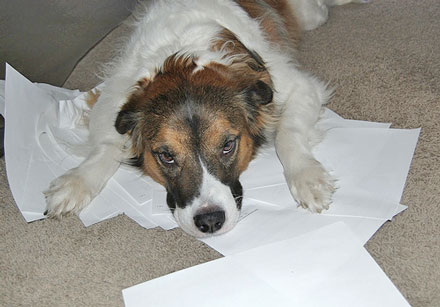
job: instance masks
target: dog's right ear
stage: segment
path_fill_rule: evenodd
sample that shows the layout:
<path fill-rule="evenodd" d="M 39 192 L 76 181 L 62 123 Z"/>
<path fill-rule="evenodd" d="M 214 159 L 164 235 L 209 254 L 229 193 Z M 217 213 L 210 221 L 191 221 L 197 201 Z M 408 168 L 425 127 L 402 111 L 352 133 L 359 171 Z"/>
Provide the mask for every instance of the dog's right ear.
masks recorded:
<path fill-rule="evenodd" d="M 138 105 L 141 100 L 145 94 L 146 90 L 150 83 L 148 79 L 145 78 L 138 81 L 133 92 L 126 103 L 123 106 L 117 116 L 115 123 L 115 127 L 118 133 L 125 134 L 131 132 L 136 126 L 139 121 L 139 109 Z"/>
<path fill-rule="evenodd" d="M 118 114 L 118 115 L 115 122 L 115 127 L 118 133 L 123 134 L 130 132 L 134 129 L 136 125 L 138 120 L 138 116 L 136 111 L 134 110 L 127 109 L 123 108 Z"/>

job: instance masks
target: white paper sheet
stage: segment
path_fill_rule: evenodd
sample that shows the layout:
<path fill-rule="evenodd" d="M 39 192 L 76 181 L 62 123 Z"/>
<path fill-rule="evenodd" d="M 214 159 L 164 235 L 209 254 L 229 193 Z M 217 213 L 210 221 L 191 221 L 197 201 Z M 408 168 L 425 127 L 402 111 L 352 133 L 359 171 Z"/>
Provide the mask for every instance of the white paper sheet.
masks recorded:
<path fill-rule="evenodd" d="M 294 219 L 313 220 L 307 224 L 319 227 L 338 220 L 344 220 L 365 241 L 388 219 L 392 218 L 400 209 L 399 202 L 419 131 L 390 129 L 388 124 L 346 120 L 326 109 L 319 124 L 326 133 L 324 140 L 315 150 L 316 155 L 338 180 L 339 189 L 335 192 L 334 201 L 329 210 L 319 215 L 313 215 L 298 207 L 292 198 L 284 179 L 282 167 L 273 148 L 264 150 L 243 174 L 240 179 L 244 187 L 243 213 L 238 229 L 268 229 L 261 242 L 272 242 L 273 232 L 284 238 L 302 231 L 294 223 L 284 228 L 290 231 L 277 231 L 277 225 L 284 222 L 283 217 L 290 216 Z M 44 218 L 45 202 L 41 192 L 46 189 L 50 181 L 81 161 L 81 146 L 72 146 L 85 141 L 88 133 L 85 125 L 88 108 L 84 100 L 84 94 L 47 85 L 38 85 L 31 83 L 8 65 L 6 87 L 6 153 L 7 171 L 14 198 L 27 221 Z M 144 227 L 149 228 L 159 226 L 168 230 L 177 226 L 166 205 L 166 192 L 163 187 L 129 167 L 122 166 L 100 194 L 79 216 L 86 226 L 124 213 Z M 217 247 L 215 241 L 223 242 L 224 238 L 213 238 L 208 244 L 230 255 L 228 249 Z M 236 232 L 243 238 L 230 237 L 230 240 L 247 241 L 243 235 L 246 231 Z M 264 227 L 259 224 L 260 219 L 267 220 Z M 361 228 L 356 225 L 370 225 Z"/>
<path fill-rule="evenodd" d="M 323 211 L 322 215 L 350 216 L 391 219 L 400 200 L 404 185 L 420 130 L 416 129 L 409 130 L 397 129 L 364 128 L 367 124 L 362 124 L 362 128 L 346 128 L 338 127 L 329 129 L 322 143 L 318 145 L 315 151 L 315 155 L 337 180 L 338 187 L 329 210 Z M 252 162 L 248 170 L 244 172 L 241 178 L 245 191 L 245 198 L 283 207 L 296 206 L 284 179 L 282 166 L 277 157 L 272 147 L 261 154 L 256 160 Z"/>
<path fill-rule="evenodd" d="M 352 217 L 321 215 L 296 211 L 289 208 L 284 208 L 276 210 L 254 203 L 255 210 L 234 227 L 231 231 L 223 235 L 202 239 L 203 242 L 224 255 L 230 255 L 263 245 L 287 239 L 293 236 L 301 235 L 342 220 L 358 238 L 358 240 L 365 244 L 386 221 L 386 219 L 380 219 Z"/>
<path fill-rule="evenodd" d="M 27 80 L 22 80 L 15 74 L 8 73 L 8 81 L 5 88 L 5 98 L 7 103 L 13 94 L 14 106 L 6 103 L 5 108 L 5 149 L 6 169 L 11 190 L 15 200 L 19 207 L 24 217 L 31 220 L 43 218 L 43 214 L 44 210 L 35 210 L 34 203 L 44 203 L 44 198 L 41 192 L 48 184 L 53 176 L 47 169 L 44 164 L 44 158 L 38 148 L 36 141 L 35 128 L 38 122 L 38 114 L 50 104 L 58 103 L 48 93 L 35 86 Z M 31 98 L 29 97 L 26 89 L 30 86 L 34 88 Z M 9 72 L 10 68 L 8 65 L 7 69 Z"/>
<path fill-rule="evenodd" d="M 328 306 L 346 307 L 379 306 L 409 306 L 407 302 L 371 257 L 348 227 L 342 223 L 335 223 L 303 235 L 263 246 L 161 277 L 123 290 L 124 303 L 127 307 L 148 306 L 241 306 Z"/>
<path fill-rule="evenodd" d="M 322 214 L 312 214 L 296 206 L 284 181 L 282 168 L 273 148 L 265 149 L 240 178 L 245 190 L 242 214 L 238 225 L 227 234 L 202 240 L 228 257 L 148 282 L 146 287 L 134 287 L 123 291 L 127 306 L 138 306 L 139 302 L 159 302 L 161 306 L 177 306 L 185 306 L 185 301 L 191 306 L 248 306 L 320 306 L 324 301 L 326 306 L 407 306 L 405 301 L 361 246 L 388 220 L 405 209 L 399 202 L 420 130 L 389 129 L 389 124 L 346 120 L 327 109 L 319 124 L 326 133 L 324 140 L 315 150 L 315 155 L 338 180 L 338 187 L 331 208 Z M 82 147 L 71 145 L 81 143 L 87 135 L 83 120 L 87 110 L 83 94 L 42 84 L 32 84 L 12 68 L 7 65 L 7 78 L 4 96 L 0 87 L 0 110 L 6 119 L 5 151 L 8 180 L 17 205 L 27 221 L 44 218 L 45 203 L 42 191 L 46 189 L 50 181 L 81 161 Z M 86 226 L 124 213 L 145 228 L 160 227 L 170 229 L 177 226 L 166 205 L 166 193 L 162 186 L 124 165 L 108 183 L 99 196 L 78 215 Z M 178 292 L 179 296 L 170 296 L 173 290 Z M 2 97 L 6 99 L 3 111 Z"/>
<path fill-rule="evenodd" d="M 43 218 L 45 203 L 41 191 L 46 189 L 52 179 L 80 163 L 82 158 L 73 154 L 82 152 L 72 145 L 86 141 L 87 133 L 83 114 L 87 114 L 88 108 L 81 93 L 45 85 L 32 84 L 8 65 L 6 88 L 6 154 L 8 174 L 12 191 L 18 205 L 27 221 Z M 324 140 L 315 150 L 315 154 L 340 182 L 334 197 L 334 202 L 328 211 L 324 211 L 322 215 L 349 217 L 375 218 L 383 221 L 391 218 L 396 212 L 418 135 L 419 130 L 403 130 L 389 129 L 389 124 L 345 120 L 330 110 L 326 110 L 319 124 L 326 133 Z M 146 228 L 158 226 L 169 229 L 177 226 L 166 204 L 166 193 L 163 187 L 132 169 L 123 166 L 109 182 L 100 195 L 79 216 L 86 226 L 117 215 L 123 212 Z M 291 196 L 284 179 L 282 167 L 273 148 L 266 148 L 240 177 L 244 188 L 244 211 L 253 211 L 252 203 L 257 203 L 262 210 L 256 216 L 268 211 L 286 209 L 289 214 L 298 215 L 290 210 L 305 213 L 302 208 L 298 208 Z M 359 234 L 364 239 L 375 231 L 370 230 Z M 248 218 L 246 222 L 252 224 L 253 218 Z M 15 139 L 24 140 L 18 144 Z"/>
<path fill-rule="evenodd" d="M 5 114 L 5 80 L 0 80 L 0 114 L 3 115 Z"/>

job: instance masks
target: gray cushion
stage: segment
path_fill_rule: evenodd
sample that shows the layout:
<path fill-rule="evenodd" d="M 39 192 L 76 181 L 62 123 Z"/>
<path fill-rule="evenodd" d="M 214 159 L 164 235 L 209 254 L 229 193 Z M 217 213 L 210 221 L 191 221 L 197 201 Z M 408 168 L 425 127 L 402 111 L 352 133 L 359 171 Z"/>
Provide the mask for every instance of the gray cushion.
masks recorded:
<path fill-rule="evenodd" d="M 8 62 L 32 81 L 37 82 L 44 82 L 59 86 L 63 84 L 77 62 L 98 42 L 109 32 L 128 16 L 136 1 L 132 0 L 93 0 L 83 1 L 61 0 L 0 0 L 0 78 L 4 80 L 5 67 L 4 63 Z"/>

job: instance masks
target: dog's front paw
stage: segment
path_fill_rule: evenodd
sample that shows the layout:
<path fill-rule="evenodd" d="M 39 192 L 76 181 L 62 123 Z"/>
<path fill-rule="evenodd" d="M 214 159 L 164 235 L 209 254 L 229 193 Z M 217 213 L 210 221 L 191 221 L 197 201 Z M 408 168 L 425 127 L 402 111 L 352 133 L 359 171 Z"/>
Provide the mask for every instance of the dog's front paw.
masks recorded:
<path fill-rule="evenodd" d="M 47 206 L 44 214 L 50 217 L 60 217 L 69 213 L 74 213 L 78 212 L 90 203 L 93 197 L 93 193 L 83 177 L 77 173 L 75 169 L 73 169 L 52 181 L 48 189 L 44 193 Z"/>
<path fill-rule="evenodd" d="M 290 175 L 287 179 L 291 193 L 300 206 L 307 208 L 311 211 L 320 213 L 322 210 L 327 209 L 332 201 L 332 196 L 335 190 L 335 181 L 322 166 L 319 162 L 315 161 L 311 165 L 303 168 L 294 174 Z"/>

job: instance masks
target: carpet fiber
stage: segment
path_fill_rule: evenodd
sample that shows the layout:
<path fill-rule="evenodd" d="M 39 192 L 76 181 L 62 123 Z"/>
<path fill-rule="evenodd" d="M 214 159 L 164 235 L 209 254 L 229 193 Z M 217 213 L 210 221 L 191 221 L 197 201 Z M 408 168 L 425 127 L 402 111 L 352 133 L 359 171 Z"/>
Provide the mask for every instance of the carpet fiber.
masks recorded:
<path fill-rule="evenodd" d="M 298 56 L 305 69 L 313 72 L 322 79 L 330 81 L 337 89 L 329 107 L 346 118 L 374 121 L 391 122 L 397 128 L 423 127 L 401 203 L 409 206 L 408 210 L 386 223 L 365 246 L 412 306 L 440 306 L 440 111 L 440 2 L 436 0 L 377 0 L 367 5 L 347 5 L 331 10 L 329 22 L 315 31 L 305 33 Z M 119 306 L 123 305 L 121 290 L 141 282 L 220 257 L 217 252 L 185 234 L 179 229 L 164 231 L 158 229 L 146 230 L 123 215 L 84 229 L 77 217 L 68 217 L 62 220 L 45 220 L 26 224 L 17 209 L 10 193 L 5 175 L 4 159 L 0 159 L 0 306 Z M 111 58 L 112 45 L 128 30 L 123 25 L 111 33 L 81 61 L 66 83 L 65 87 L 87 89 L 99 82 L 95 75 L 100 64 Z"/>

